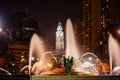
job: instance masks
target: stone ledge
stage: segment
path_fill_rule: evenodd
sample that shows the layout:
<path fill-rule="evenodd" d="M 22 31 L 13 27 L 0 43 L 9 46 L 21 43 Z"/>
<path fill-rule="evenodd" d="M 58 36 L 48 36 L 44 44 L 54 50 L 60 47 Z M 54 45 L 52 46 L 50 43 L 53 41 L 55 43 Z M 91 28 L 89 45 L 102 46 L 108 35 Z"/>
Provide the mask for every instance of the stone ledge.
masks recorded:
<path fill-rule="evenodd" d="M 120 76 L 42 76 L 28 75 L 0 75 L 0 80 L 120 80 Z"/>

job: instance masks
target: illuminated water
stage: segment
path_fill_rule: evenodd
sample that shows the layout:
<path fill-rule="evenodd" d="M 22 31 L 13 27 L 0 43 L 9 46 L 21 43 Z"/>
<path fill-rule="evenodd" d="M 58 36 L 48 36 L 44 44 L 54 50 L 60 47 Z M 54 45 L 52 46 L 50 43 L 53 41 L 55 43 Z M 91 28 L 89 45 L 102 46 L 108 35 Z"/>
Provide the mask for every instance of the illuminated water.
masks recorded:
<path fill-rule="evenodd" d="M 76 68 L 77 64 L 78 64 L 80 55 L 81 55 L 80 52 L 80 48 L 78 48 L 77 44 L 75 38 L 76 40 L 73 27 L 72 23 L 70 19 L 67 19 L 66 26 L 66 50 L 65 55 L 68 59 L 68 57 L 73 57 L 74 59 L 73 69 L 74 68 Z"/>
<path fill-rule="evenodd" d="M 44 53 L 38 62 L 35 63 L 32 68 L 31 72 L 35 74 L 41 74 L 42 72 L 46 72 L 50 70 L 52 70 L 50 69 L 57 67 L 54 65 L 59 63 L 58 62 L 56 58 L 54 56 L 50 51 L 48 51 Z"/>
<path fill-rule="evenodd" d="M 110 65 L 110 71 L 112 75 L 112 73 L 115 74 L 119 74 L 120 72 L 120 45 L 116 39 L 110 34 L 109 39 L 109 47 L 108 45 L 109 49 L 109 53 Z"/>
<path fill-rule="evenodd" d="M 29 75 L 31 72 L 32 67 L 31 69 L 32 65 L 32 58 L 34 54 L 35 56 L 33 57 L 40 58 L 42 55 L 43 54 L 47 51 L 47 48 L 44 40 L 36 34 L 34 34 L 31 39 L 30 43 L 29 54 Z"/>
<path fill-rule="evenodd" d="M 92 53 L 84 53 L 83 56 L 80 52 L 80 49 L 77 44 L 76 41 L 76 40 L 73 27 L 72 23 L 70 19 L 67 19 L 66 28 L 66 49 L 65 56 L 68 57 L 73 57 L 74 58 L 74 62 L 73 69 L 78 72 L 79 71 L 80 72 L 84 72 L 92 74 L 98 74 L 99 73 L 96 68 L 95 66 L 92 66 L 97 64 L 97 60 L 100 61 L 100 65 L 101 63 L 100 59 L 94 54 Z M 88 60 L 91 58 L 93 60 Z M 81 64 L 81 59 L 83 61 Z"/>
<path fill-rule="evenodd" d="M 102 71 L 101 67 L 102 69 L 102 63 L 100 59 L 93 53 L 89 52 L 86 53 L 85 53 L 80 57 L 80 61 L 79 66 L 77 69 L 80 71 L 83 71 L 87 73 L 94 74 L 96 74 L 94 75 L 101 73 L 99 72 L 103 72 Z"/>
<path fill-rule="evenodd" d="M 98 64 L 102 65 L 102 63 L 100 59 L 93 53 L 89 52 L 86 52 L 88 53 L 84 53 L 80 58 L 80 61 L 84 62 L 87 61 L 92 63 L 93 64 L 100 63 Z"/>
<path fill-rule="evenodd" d="M 19 73 L 20 73 L 26 69 L 28 70 L 29 69 L 29 65 L 24 66 L 22 69 L 21 69 Z"/>
<path fill-rule="evenodd" d="M 2 68 L 0 68 L 0 71 L 2 71 L 9 75 L 10 75 L 12 74 L 8 71 Z"/>

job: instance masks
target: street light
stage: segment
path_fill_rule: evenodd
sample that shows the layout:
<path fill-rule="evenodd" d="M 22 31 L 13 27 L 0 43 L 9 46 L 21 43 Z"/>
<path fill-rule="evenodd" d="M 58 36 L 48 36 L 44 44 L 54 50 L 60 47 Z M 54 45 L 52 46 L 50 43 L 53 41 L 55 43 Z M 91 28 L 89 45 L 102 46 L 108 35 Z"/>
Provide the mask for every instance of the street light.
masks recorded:
<path fill-rule="evenodd" d="M 89 59 L 90 62 L 92 59 L 92 57 L 87 58 Z"/>
<path fill-rule="evenodd" d="M 32 61 L 36 58 L 32 57 Z"/>
<path fill-rule="evenodd" d="M 2 29 L 0 27 L 0 32 L 2 32 Z"/>

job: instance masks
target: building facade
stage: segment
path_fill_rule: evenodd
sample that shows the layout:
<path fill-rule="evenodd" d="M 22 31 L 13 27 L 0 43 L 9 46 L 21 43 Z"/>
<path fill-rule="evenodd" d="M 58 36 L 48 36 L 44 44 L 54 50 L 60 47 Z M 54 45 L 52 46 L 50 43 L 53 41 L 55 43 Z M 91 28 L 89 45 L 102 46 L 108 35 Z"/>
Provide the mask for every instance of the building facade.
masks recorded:
<path fill-rule="evenodd" d="M 82 20 L 78 19 L 75 23 L 74 26 L 75 34 L 77 42 L 81 47 L 81 53 L 84 53 L 84 42 L 83 44 L 84 40 L 84 24 Z"/>
<path fill-rule="evenodd" d="M 28 57 L 29 53 L 29 45 L 25 43 L 21 42 L 16 42 L 12 43 L 9 43 L 7 48 L 8 48 L 9 61 L 10 61 L 9 65 L 7 66 L 10 66 L 9 71 L 13 72 L 11 73 L 16 73 L 20 72 L 20 70 L 26 65 L 28 65 L 29 60 L 28 62 L 29 56 Z"/>
<path fill-rule="evenodd" d="M 14 14 L 13 18 L 13 22 L 12 26 L 13 24 L 13 29 L 11 33 L 12 39 L 15 41 L 22 41 L 26 42 L 30 41 L 31 37 L 34 33 L 38 33 L 39 32 L 38 29 L 38 22 L 30 17 L 29 14 L 28 14 L 24 12 L 19 12 L 15 14 Z"/>
<path fill-rule="evenodd" d="M 83 18 L 84 26 L 84 39 L 83 43 L 84 51 L 86 52 L 90 51 L 94 52 L 95 47 L 96 49 L 96 44 L 102 45 L 105 41 L 106 43 L 107 38 L 106 37 L 107 34 L 106 29 L 111 22 L 110 11 L 110 0 L 84 0 L 83 3 L 83 11 L 84 9 L 83 13 L 84 17 L 83 16 L 84 20 Z M 100 42 L 100 40 L 98 41 L 97 42 L 98 38 L 98 37 L 101 33 L 102 31 L 102 38 Z M 101 53 L 104 53 L 105 49 L 106 48 L 102 49 L 104 51 Z"/>

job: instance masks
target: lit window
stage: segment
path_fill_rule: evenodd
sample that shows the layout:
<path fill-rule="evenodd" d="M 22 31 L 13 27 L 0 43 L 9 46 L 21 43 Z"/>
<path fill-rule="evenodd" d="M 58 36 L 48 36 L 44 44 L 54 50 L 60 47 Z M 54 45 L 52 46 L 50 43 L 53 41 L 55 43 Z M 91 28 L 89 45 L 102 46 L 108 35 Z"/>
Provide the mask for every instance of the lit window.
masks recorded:
<path fill-rule="evenodd" d="M 81 46 L 84 47 L 84 45 Z"/>
<path fill-rule="evenodd" d="M 101 9 L 104 11 L 104 8 Z"/>
<path fill-rule="evenodd" d="M 105 32 L 103 32 L 103 35 L 105 35 Z"/>
<path fill-rule="evenodd" d="M 107 49 L 106 51 L 105 49 L 105 53 L 108 53 Z"/>
<path fill-rule="evenodd" d="M 108 30 L 107 34 L 109 35 L 110 33 Z"/>
<path fill-rule="evenodd" d="M 34 28 L 30 28 L 26 27 L 25 30 L 34 30 Z"/>
<path fill-rule="evenodd" d="M 90 34 L 86 34 L 86 37 L 90 36 L 88 35 Z"/>
<path fill-rule="evenodd" d="M 106 5 L 106 8 L 109 8 L 109 5 Z"/>
<path fill-rule="evenodd" d="M 101 46 L 103 44 L 101 40 L 100 43 Z"/>
<path fill-rule="evenodd" d="M 105 27 L 105 25 L 102 26 Z"/>
<path fill-rule="evenodd" d="M 87 48 L 87 51 L 91 49 Z"/>
<path fill-rule="evenodd" d="M 87 8 L 89 5 L 90 4 L 86 4 Z"/>
<path fill-rule="evenodd" d="M 106 39 L 105 36 L 104 39 Z"/>
<path fill-rule="evenodd" d="M 107 3 L 109 0 L 106 0 Z"/>
<path fill-rule="evenodd" d="M 84 34 L 84 32 L 81 33 Z"/>

